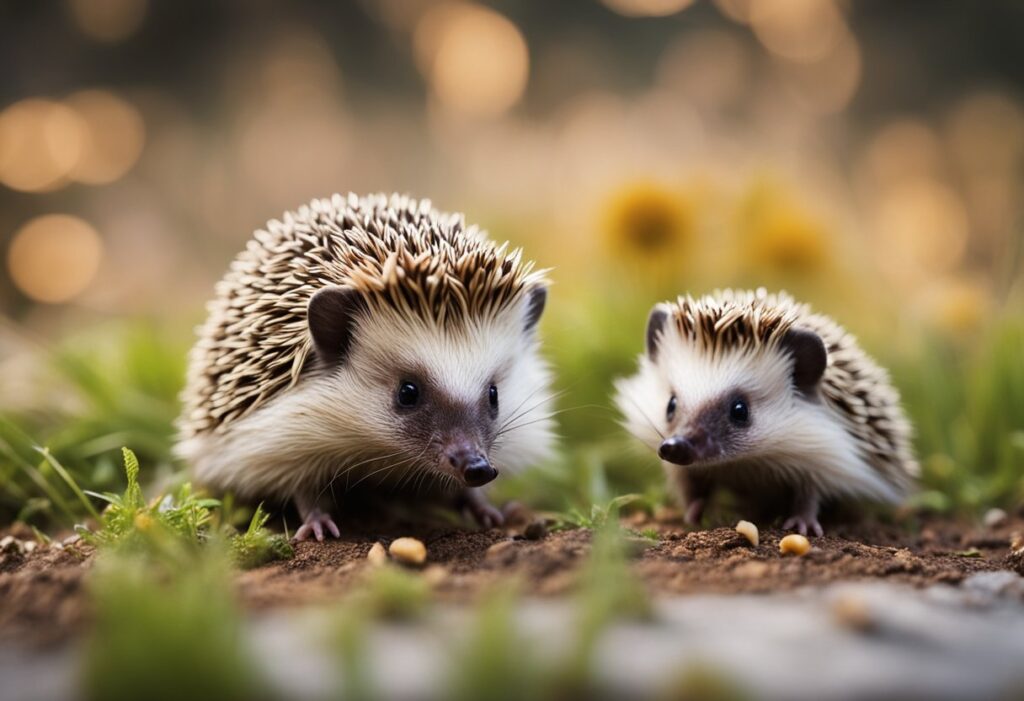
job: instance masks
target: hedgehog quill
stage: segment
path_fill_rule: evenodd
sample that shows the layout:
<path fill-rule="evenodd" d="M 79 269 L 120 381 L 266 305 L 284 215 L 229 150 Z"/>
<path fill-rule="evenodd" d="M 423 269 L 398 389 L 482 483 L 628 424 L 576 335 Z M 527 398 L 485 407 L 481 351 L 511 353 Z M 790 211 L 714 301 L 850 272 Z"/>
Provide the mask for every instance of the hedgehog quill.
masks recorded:
<path fill-rule="evenodd" d="M 886 372 L 862 351 L 854 338 L 826 316 L 815 313 L 786 294 L 769 294 L 763 288 L 755 292 L 726 290 L 696 299 L 689 296 L 653 307 L 648 320 L 645 353 L 640 356 L 637 375 L 617 381 L 617 402 L 628 430 L 658 452 L 672 489 L 683 505 L 688 523 L 696 524 L 717 488 L 732 490 L 746 504 L 782 500 L 788 510 L 784 528 L 820 536 L 819 507 L 823 502 L 856 499 L 895 503 L 905 496 L 919 470 L 911 450 L 911 429 Z"/>
<path fill-rule="evenodd" d="M 503 471 L 515 471 L 549 456 L 553 443 L 549 370 L 540 356 L 536 328 L 546 302 L 547 279 L 515 250 L 490 242 L 478 228 L 465 226 L 462 216 L 437 212 L 428 201 L 381 195 L 362 198 L 350 195 L 315 200 L 258 231 L 219 284 L 190 360 L 176 452 L 190 463 L 199 483 L 246 498 L 294 502 L 303 521 L 296 539 L 340 534 L 332 515 L 333 495 L 356 486 L 391 491 L 413 486 L 451 494 L 486 528 L 503 523 L 502 513 L 489 503 L 480 489 Z"/>

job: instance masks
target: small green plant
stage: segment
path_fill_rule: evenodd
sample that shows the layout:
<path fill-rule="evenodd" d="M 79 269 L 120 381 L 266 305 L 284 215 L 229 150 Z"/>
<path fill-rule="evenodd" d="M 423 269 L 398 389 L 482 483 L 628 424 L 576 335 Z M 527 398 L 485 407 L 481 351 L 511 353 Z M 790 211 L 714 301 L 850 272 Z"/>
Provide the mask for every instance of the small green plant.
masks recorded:
<path fill-rule="evenodd" d="M 232 558 L 235 564 L 242 569 L 251 569 L 276 560 L 287 559 L 293 556 L 294 551 L 285 537 L 270 532 L 264 527 L 270 515 L 263 511 L 261 504 L 255 511 L 246 531 L 233 536 L 230 541 L 230 550 Z"/>
<path fill-rule="evenodd" d="M 78 532 L 89 543 L 105 549 L 146 550 L 156 553 L 165 551 L 175 543 L 193 547 L 218 537 L 216 525 L 220 520 L 222 504 L 220 500 L 195 496 L 189 483 L 184 483 L 174 492 L 147 502 L 139 482 L 140 465 L 136 456 L 129 448 L 122 448 L 127 485 L 123 494 L 85 492 L 109 505 L 98 518 L 100 526 L 95 531 L 79 525 Z M 244 532 L 236 533 L 230 524 L 225 524 L 220 532 L 228 544 L 228 549 L 233 562 L 242 569 L 257 567 L 271 561 L 292 557 L 293 551 L 285 538 L 264 528 L 269 516 L 259 506 Z"/>
<path fill-rule="evenodd" d="M 647 503 L 646 498 L 640 494 L 631 493 L 618 496 L 603 503 L 592 503 L 587 513 L 575 506 L 563 513 L 558 514 L 552 530 L 562 530 L 570 528 L 584 528 L 594 530 L 602 529 L 610 520 L 615 521 L 620 511 L 624 506 Z"/>
<path fill-rule="evenodd" d="M 96 532 L 84 527 L 78 527 L 80 535 L 88 542 L 101 547 L 122 547 L 131 549 L 165 536 L 178 537 L 187 542 L 197 543 L 209 536 L 209 526 L 213 517 L 213 510 L 220 505 L 220 500 L 196 497 L 192 492 L 190 484 L 185 483 L 172 495 L 167 495 L 147 503 L 138 480 L 139 463 L 134 453 L 129 448 L 122 448 L 127 485 L 123 494 L 86 492 L 92 496 L 109 504 L 100 516 L 100 525 Z"/>
<path fill-rule="evenodd" d="M 661 537 L 658 531 L 654 528 L 646 528 L 640 531 L 639 531 L 638 535 L 643 538 L 654 541 L 660 541 Z"/>

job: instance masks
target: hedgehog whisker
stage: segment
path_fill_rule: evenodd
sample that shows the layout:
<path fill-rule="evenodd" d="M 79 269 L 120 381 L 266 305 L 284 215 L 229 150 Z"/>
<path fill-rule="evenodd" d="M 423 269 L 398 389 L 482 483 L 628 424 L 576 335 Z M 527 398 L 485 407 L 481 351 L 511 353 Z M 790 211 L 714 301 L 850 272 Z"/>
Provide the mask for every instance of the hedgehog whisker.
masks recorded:
<path fill-rule="evenodd" d="M 510 431 L 539 422 L 553 418 L 564 413 L 581 409 L 598 407 L 600 405 L 578 405 L 580 406 L 568 407 L 552 411 L 543 416 L 532 419 L 526 422 L 521 422 L 511 425 L 505 425 L 496 432 L 495 437 L 496 438 Z"/>
<path fill-rule="evenodd" d="M 663 441 L 665 440 L 665 436 L 647 414 L 632 398 L 627 395 L 622 395 L 631 402 L 640 414 Z"/>
<path fill-rule="evenodd" d="M 505 429 L 511 423 L 525 416 L 544 405 L 559 398 L 565 394 L 562 392 L 546 396 L 538 401 L 530 407 L 512 415 L 501 424 L 498 429 L 499 432 Z"/>
<path fill-rule="evenodd" d="M 544 404 L 548 402 L 557 400 L 566 394 L 566 390 L 556 392 L 549 394 L 527 409 L 519 411 L 532 397 L 534 397 L 541 388 L 538 388 L 529 394 L 513 411 L 511 416 L 503 422 L 503 426 L 517 419 Z"/>
<path fill-rule="evenodd" d="M 537 387 L 524 398 L 516 407 L 511 413 L 514 415 L 521 409 L 523 405 L 535 396 L 538 392 L 542 391 L 543 387 Z"/>
<path fill-rule="evenodd" d="M 411 482 L 417 478 L 417 473 L 422 474 L 426 474 L 427 470 L 411 470 L 392 488 L 392 492 L 398 491 L 406 482 Z M 416 458 L 417 460 L 420 458 L 432 447 L 437 436 L 437 432 L 433 431 L 425 444 L 424 448 Z"/>
<path fill-rule="evenodd" d="M 403 464 L 414 461 L 419 456 L 411 456 L 397 462 L 386 465 L 384 467 L 371 471 L 359 479 L 356 483 L 351 486 L 351 490 L 355 488 L 364 481 L 382 472 L 392 470 Z"/>
<path fill-rule="evenodd" d="M 361 466 L 376 460 L 383 460 L 400 455 L 404 451 L 397 451 L 395 453 L 383 456 L 372 456 L 366 459 L 340 469 L 336 470 L 331 479 L 325 487 L 321 489 L 317 496 L 319 498 L 329 489 L 333 491 L 334 482 L 343 474 L 347 476 L 353 470 Z M 346 483 L 346 489 L 350 488 Z"/>
<path fill-rule="evenodd" d="M 387 469 L 387 474 L 402 465 L 407 464 L 414 463 L 422 458 L 425 453 L 429 450 L 433 442 L 434 434 L 432 434 L 430 439 L 425 443 L 424 447 L 419 453 L 375 471 L 365 476 L 358 482 L 353 487 L 357 486 L 360 482 Z M 409 474 L 413 474 L 417 471 L 410 471 Z"/>

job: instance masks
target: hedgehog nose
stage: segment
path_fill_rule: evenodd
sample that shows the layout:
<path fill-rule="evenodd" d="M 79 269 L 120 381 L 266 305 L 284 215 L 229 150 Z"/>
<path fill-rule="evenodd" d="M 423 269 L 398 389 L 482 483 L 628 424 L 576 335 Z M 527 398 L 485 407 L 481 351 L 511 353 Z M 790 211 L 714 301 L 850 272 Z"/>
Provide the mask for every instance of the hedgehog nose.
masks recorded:
<path fill-rule="evenodd" d="M 674 436 L 665 440 L 660 446 L 658 452 L 659 456 L 664 460 L 679 465 L 689 465 L 696 461 L 696 452 L 695 447 L 688 438 Z"/>
<path fill-rule="evenodd" d="M 457 471 L 461 472 L 466 485 L 470 487 L 478 487 L 488 483 L 497 477 L 498 472 L 481 453 L 467 451 L 456 451 L 448 455 L 449 462 Z"/>

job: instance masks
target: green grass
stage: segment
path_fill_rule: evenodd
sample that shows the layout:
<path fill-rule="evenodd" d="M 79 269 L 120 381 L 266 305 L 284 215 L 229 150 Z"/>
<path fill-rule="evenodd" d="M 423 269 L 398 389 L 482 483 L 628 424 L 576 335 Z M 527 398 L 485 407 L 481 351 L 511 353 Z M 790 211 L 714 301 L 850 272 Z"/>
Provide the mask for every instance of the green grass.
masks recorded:
<path fill-rule="evenodd" d="M 0 524 L 20 519 L 46 528 L 72 526 L 89 516 L 103 503 L 82 498 L 77 489 L 103 493 L 118 490 L 121 480 L 121 446 L 130 445 L 148 469 L 141 479 L 147 483 L 174 475 L 177 469 L 170 457 L 174 418 L 177 412 L 176 396 L 183 381 L 188 335 L 159 332 L 152 323 L 124 323 L 98 328 L 85 335 L 69 337 L 54 347 L 40 347 L 37 360 L 43 366 L 38 378 L 38 392 L 15 411 L 0 407 Z"/>
<path fill-rule="evenodd" d="M 894 364 L 892 371 L 916 430 L 916 444 L 922 467 L 921 502 L 937 510 L 976 515 L 990 506 L 1012 507 L 1024 503 L 1024 320 L 1010 318 L 992 326 L 975 345 L 964 345 L 940 338 L 929 339 L 919 355 Z"/>

